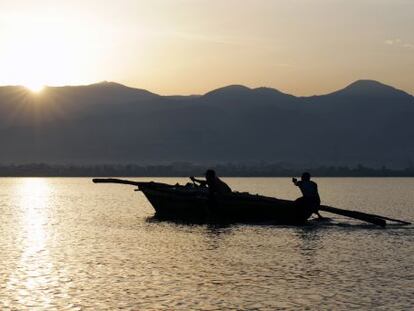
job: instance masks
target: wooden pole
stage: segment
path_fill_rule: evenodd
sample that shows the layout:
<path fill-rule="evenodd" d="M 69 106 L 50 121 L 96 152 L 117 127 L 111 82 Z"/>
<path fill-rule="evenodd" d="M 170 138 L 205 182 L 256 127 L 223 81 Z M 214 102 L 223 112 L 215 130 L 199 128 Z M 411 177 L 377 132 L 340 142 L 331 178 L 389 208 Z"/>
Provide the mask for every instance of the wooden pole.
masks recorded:
<path fill-rule="evenodd" d="M 145 184 L 147 184 L 147 182 L 138 182 L 127 180 L 111 178 L 97 178 L 93 179 L 94 184 L 95 183 L 110 183 L 125 184 L 129 185 L 138 186 Z"/>

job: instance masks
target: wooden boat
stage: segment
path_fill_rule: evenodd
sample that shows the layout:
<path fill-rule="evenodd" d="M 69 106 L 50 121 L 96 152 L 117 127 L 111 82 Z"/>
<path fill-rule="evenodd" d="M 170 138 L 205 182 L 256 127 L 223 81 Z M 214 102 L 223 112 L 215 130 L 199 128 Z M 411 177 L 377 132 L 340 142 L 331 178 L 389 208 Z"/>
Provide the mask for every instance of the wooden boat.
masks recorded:
<path fill-rule="evenodd" d="M 303 203 L 246 193 L 234 192 L 227 194 L 210 196 L 207 188 L 189 183 L 185 185 L 172 185 L 155 182 L 139 182 L 110 178 L 92 180 L 96 183 L 113 183 L 137 186 L 137 190 L 142 191 L 155 210 L 155 216 L 161 219 L 170 219 L 182 221 L 199 222 L 237 222 L 252 223 L 256 222 L 278 224 L 301 225 L 306 223 L 312 213 L 312 208 Z M 386 227 L 386 221 L 395 222 L 404 225 L 412 225 L 409 222 L 388 217 L 356 211 L 341 209 L 329 206 L 321 205 L 318 210 L 356 219 L 374 224 L 382 227 Z"/>
<path fill-rule="evenodd" d="M 155 216 L 161 219 L 170 219 L 186 221 L 209 222 L 242 222 L 244 223 L 263 222 L 300 225 L 305 223 L 312 213 L 311 208 L 293 201 L 279 199 L 246 193 L 233 192 L 228 194 L 210 196 L 207 188 L 188 183 L 187 185 L 172 185 L 155 182 L 136 182 L 114 179 L 94 179 L 94 182 L 103 183 L 119 183 L 136 185 L 139 191 L 142 191 L 155 210 Z"/>

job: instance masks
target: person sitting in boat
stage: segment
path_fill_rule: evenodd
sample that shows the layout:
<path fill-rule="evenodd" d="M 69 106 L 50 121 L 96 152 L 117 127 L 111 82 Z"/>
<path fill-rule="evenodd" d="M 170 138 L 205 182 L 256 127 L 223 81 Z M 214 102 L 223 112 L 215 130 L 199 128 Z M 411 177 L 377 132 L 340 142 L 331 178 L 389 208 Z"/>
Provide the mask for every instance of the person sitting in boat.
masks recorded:
<path fill-rule="evenodd" d="M 318 209 L 321 203 L 317 184 L 311 180 L 311 176 L 309 172 L 304 172 L 301 177 L 301 179 L 299 182 L 296 178 L 292 178 L 292 182 L 298 187 L 299 187 L 302 193 L 302 197 L 297 199 L 296 202 L 300 204 L 303 204 L 310 207 L 313 211 L 319 218 L 323 218 L 319 213 Z"/>
<path fill-rule="evenodd" d="M 193 182 L 198 183 L 202 186 L 207 186 L 209 190 L 210 194 L 218 194 L 231 193 L 232 191 L 230 187 L 218 177 L 217 176 L 214 170 L 210 169 L 206 171 L 205 176 L 206 180 L 196 179 L 195 177 L 191 176 L 190 178 Z"/>

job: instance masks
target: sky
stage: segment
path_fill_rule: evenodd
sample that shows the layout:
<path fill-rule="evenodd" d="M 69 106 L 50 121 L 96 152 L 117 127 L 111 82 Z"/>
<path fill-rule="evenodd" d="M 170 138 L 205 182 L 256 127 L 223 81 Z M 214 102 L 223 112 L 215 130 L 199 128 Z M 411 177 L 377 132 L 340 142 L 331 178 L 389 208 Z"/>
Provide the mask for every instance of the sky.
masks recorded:
<path fill-rule="evenodd" d="M 141 0 L 37 1 L 0 0 L 0 85 L 24 85 L 35 90 L 44 86 L 91 84 L 102 81 L 113 81 L 165 95 L 178 94 L 201 94 L 216 88 L 232 84 L 241 84 L 252 87 L 272 87 L 291 94 L 300 95 L 324 94 L 339 89 L 358 79 L 374 79 L 414 94 L 414 0 L 155 0 L 147 1 Z"/>

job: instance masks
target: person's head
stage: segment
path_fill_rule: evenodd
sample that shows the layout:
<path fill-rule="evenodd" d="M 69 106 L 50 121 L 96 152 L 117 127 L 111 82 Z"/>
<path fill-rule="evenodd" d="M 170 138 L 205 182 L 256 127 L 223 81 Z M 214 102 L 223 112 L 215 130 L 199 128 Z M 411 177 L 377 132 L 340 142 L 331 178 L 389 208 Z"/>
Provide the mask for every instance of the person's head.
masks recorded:
<path fill-rule="evenodd" d="M 308 172 L 304 172 L 301 177 L 301 180 L 304 181 L 310 181 L 311 177 L 310 173 Z"/>
<path fill-rule="evenodd" d="M 215 178 L 216 176 L 216 174 L 214 170 L 210 169 L 208 169 L 205 174 L 206 180 L 211 180 Z"/>

